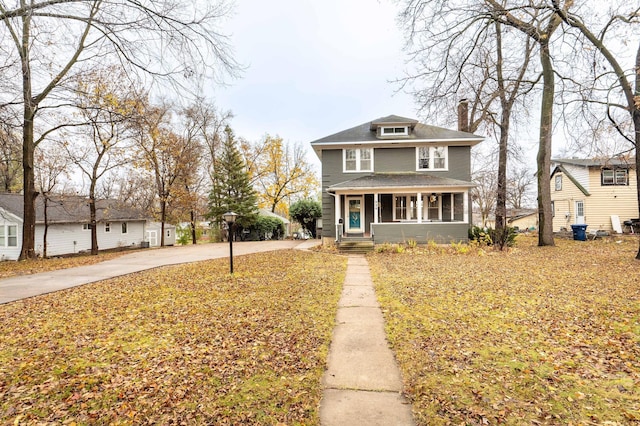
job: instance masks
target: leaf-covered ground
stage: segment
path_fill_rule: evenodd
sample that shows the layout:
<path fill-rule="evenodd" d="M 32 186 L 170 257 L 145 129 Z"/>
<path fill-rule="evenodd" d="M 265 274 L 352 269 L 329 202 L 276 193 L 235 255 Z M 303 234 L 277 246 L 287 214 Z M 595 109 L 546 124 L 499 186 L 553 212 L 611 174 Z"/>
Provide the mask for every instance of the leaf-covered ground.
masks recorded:
<path fill-rule="evenodd" d="M 538 248 L 535 239 L 519 236 L 517 248 L 505 253 L 473 249 L 462 255 L 460 250 L 430 248 L 394 253 L 372 254 L 369 260 L 377 291 L 386 318 L 388 335 L 402 369 L 407 395 L 411 398 L 418 423 L 425 425 L 542 424 L 583 425 L 600 424 L 623 425 L 640 423 L 640 262 L 634 259 L 639 240 L 630 238 L 621 242 L 556 240 L 557 247 Z"/>
<path fill-rule="evenodd" d="M 228 259 L 223 259 L 150 271 L 0 306 L 0 424 L 10 424 L 317 424 L 321 394 L 320 379 L 324 370 L 339 297 L 346 267 L 346 259 L 327 254 L 292 251 L 282 251 L 235 258 L 235 275 L 228 275 Z"/>
<path fill-rule="evenodd" d="M 33 259 L 21 261 L 4 261 L 0 262 L 0 279 L 15 276 L 32 274 L 94 264 L 115 258 L 120 256 L 127 252 L 108 252 L 106 253 L 101 253 L 95 256 L 89 255 L 82 255 L 69 257 L 65 257 L 42 259 Z"/>

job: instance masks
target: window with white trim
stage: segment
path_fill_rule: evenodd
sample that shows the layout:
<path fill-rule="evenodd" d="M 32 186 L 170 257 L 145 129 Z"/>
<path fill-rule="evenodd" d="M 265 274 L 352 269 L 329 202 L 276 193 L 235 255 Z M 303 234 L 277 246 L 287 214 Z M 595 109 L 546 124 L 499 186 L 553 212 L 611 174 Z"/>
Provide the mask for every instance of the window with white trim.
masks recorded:
<path fill-rule="evenodd" d="M 448 150 L 447 146 L 422 146 L 416 148 L 417 152 L 417 170 L 448 170 Z"/>
<path fill-rule="evenodd" d="M 343 168 L 344 172 L 369 172 L 373 171 L 373 148 L 361 148 L 359 149 L 347 149 L 343 150 Z"/>
<path fill-rule="evenodd" d="M 414 194 L 414 196 L 398 194 L 394 196 L 394 220 L 417 220 L 417 198 Z"/>
<path fill-rule="evenodd" d="M 91 223 L 84 223 L 83 226 L 83 231 L 87 231 L 92 229 L 92 227 Z"/>
<path fill-rule="evenodd" d="M 121 232 L 122 234 L 126 234 L 128 233 L 128 229 L 127 222 L 122 222 L 121 227 Z"/>
<path fill-rule="evenodd" d="M 408 126 L 385 126 L 381 127 L 381 135 L 384 136 L 408 136 Z"/>
<path fill-rule="evenodd" d="M 111 226 L 109 222 L 106 222 L 104 225 L 104 232 L 106 233 L 110 233 L 111 231 Z"/>
<path fill-rule="evenodd" d="M 17 247 L 17 229 L 18 231 L 17 225 L 0 225 L 0 247 Z"/>
<path fill-rule="evenodd" d="M 555 191 L 561 191 L 562 189 L 562 175 L 558 174 L 555 177 Z"/>

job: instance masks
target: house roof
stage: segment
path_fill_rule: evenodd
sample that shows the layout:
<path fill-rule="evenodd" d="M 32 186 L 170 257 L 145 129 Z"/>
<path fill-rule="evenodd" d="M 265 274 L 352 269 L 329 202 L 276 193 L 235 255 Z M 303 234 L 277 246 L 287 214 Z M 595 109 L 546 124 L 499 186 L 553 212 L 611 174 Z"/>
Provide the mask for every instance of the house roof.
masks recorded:
<path fill-rule="evenodd" d="M 556 173 L 560 172 L 567 176 L 572 183 L 586 196 L 589 196 L 590 194 L 584 186 L 582 186 L 572 174 L 568 171 L 566 169 L 561 163 L 560 165 L 556 166 L 552 172 L 550 176 L 551 179 L 553 179 Z"/>
<path fill-rule="evenodd" d="M 551 160 L 552 163 L 565 164 L 586 167 L 600 167 L 623 166 L 631 168 L 635 167 L 635 157 L 626 158 L 616 157 L 614 158 L 594 158 L 588 159 L 574 158 L 566 159 L 560 158 Z"/>
<path fill-rule="evenodd" d="M 413 142 L 445 142 L 453 144 L 458 143 L 462 145 L 475 145 L 484 139 L 482 137 L 470 133 L 452 130 L 420 123 L 417 120 L 393 115 L 382 117 L 316 140 L 310 143 L 319 156 L 323 146 L 330 145 L 354 143 L 360 143 L 395 144 L 408 141 Z M 386 137 L 383 138 L 378 136 L 376 131 L 378 127 L 383 125 L 404 125 L 409 126 L 412 130 L 409 135 L 398 136 L 394 138 Z"/>
<path fill-rule="evenodd" d="M 427 174 L 415 172 L 411 173 L 376 173 L 360 177 L 333 185 L 329 187 L 329 191 L 346 190 L 357 189 L 355 190 L 379 188 L 381 189 L 402 188 L 432 188 L 436 187 L 449 188 L 470 188 L 476 186 L 471 182 L 431 175 Z"/>
<path fill-rule="evenodd" d="M 74 196 L 65 196 L 57 195 L 50 198 L 47 205 L 47 221 L 50 223 L 85 223 L 89 221 L 90 214 L 89 209 L 88 199 L 84 197 Z M 127 220 L 128 221 L 141 221 L 146 220 L 142 213 L 131 208 L 124 206 L 116 200 L 96 200 L 96 208 L 97 221 L 102 222 Z M 24 207 L 22 194 L 0 194 L 0 207 L 6 210 L 20 218 L 23 218 Z M 40 196 L 36 198 L 36 223 L 44 223 L 44 197 Z"/>

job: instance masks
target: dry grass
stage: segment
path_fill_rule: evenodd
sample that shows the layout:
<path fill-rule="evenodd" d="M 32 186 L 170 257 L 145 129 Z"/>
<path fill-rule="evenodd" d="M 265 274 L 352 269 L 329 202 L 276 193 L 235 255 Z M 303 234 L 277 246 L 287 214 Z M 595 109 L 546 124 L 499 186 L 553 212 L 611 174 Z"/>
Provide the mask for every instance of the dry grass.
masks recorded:
<path fill-rule="evenodd" d="M 418 422 L 425 425 L 538 424 L 586 425 L 591 424 L 623 425 L 640 423 L 640 262 L 634 259 L 638 246 L 638 240 L 579 242 L 558 239 L 556 247 L 537 248 L 534 238 L 519 236 L 517 248 L 501 253 L 490 250 L 433 247 L 396 253 L 371 254 L 369 261 L 380 301 L 384 310 L 389 338 L 401 366 L 407 395 L 412 401 Z"/>
<path fill-rule="evenodd" d="M 0 306 L 0 424 L 203 424 L 317 424 L 321 393 L 320 378 L 324 370 L 339 297 L 346 267 L 345 259 L 326 254 L 295 251 L 282 251 L 238 257 L 235 275 L 229 276 L 227 259 L 159 269 Z"/>

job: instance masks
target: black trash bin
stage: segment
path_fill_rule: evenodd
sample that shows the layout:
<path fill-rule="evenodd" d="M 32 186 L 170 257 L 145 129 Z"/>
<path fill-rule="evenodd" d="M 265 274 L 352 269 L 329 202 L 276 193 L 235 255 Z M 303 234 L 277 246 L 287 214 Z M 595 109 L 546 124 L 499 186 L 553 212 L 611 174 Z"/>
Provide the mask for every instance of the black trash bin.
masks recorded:
<path fill-rule="evenodd" d="M 576 225 L 571 225 L 571 226 L 573 233 L 573 239 L 575 240 L 582 241 L 586 241 L 586 229 L 588 225 L 584 224 L 574 224 Z"/>

